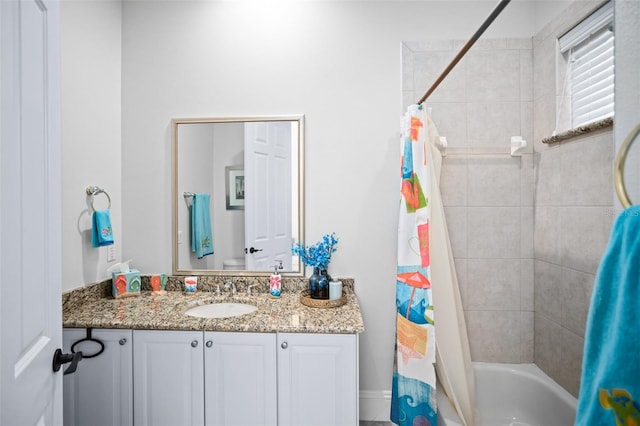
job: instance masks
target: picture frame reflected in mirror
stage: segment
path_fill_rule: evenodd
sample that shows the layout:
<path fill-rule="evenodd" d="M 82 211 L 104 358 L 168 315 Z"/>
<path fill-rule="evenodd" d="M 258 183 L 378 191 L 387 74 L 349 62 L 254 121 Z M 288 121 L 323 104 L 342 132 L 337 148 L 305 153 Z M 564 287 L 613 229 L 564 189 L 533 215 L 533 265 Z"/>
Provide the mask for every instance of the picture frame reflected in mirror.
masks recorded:
<path fill-rule="evenodd" d="M 244 210 L 245 196 L 244 173 L 243 166 L 228 166 L 225 168 L 226 186 L 226 210 Z"/>

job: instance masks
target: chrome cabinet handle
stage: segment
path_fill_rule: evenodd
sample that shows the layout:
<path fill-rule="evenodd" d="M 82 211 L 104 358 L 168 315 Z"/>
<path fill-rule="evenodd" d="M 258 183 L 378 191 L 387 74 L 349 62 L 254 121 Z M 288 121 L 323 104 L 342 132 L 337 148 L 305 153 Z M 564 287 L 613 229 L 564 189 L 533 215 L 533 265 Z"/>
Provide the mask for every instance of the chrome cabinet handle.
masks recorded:
<path fill-rule="evenodd" d="M 194 340 L 191 342 L 191 346 L 194 348 L 196 348 L 198 345 L 198 341 L 196 340 Z"/>
<path fill-rule="evenodd" d="M 213 345 L 213 341 L 210 340 L 206 342 L 206 346 L 207 348 L 211 348 Z"/>
<path fill-rule="evenodd" d="M 288 348 L 288 344 L 286 341 L 282 343 L 281 346 L 282 349 L 286 349 Z"/>
<path fill-rule="evenodd" d="M 126 344 L 127 340 L 126 338 L 122 338 L 119 340 L 119 344 L 122 346 L 124 346 Z"/>

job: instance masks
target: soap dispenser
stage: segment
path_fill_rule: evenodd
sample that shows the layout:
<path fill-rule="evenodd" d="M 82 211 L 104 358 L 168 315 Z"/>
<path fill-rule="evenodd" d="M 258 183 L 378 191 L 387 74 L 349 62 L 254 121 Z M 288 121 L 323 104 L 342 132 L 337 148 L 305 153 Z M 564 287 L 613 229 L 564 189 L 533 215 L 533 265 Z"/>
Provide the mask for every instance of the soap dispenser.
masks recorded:
<path fill-rule="evenodd" d="M 279 263 L 278 265 L 274 265 L 274 272 L 270 276 L 269 280 L 270 288 L 270 296 L 273 298 L 279 298 L 281 295 L 281 276 L 278 271 L 283 269 L 282 261 L 278 261 Z"/>

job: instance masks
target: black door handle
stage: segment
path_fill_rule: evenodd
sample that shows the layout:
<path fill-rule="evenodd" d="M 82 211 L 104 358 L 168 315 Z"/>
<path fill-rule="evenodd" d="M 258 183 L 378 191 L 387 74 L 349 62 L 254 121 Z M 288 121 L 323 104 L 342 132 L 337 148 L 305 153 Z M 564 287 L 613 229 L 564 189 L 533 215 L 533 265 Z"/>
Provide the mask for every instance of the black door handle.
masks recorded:
<path fill-rule="evenodd" d="M 248 251 L 252 254 L 256 252 L 263 251 L 263 249 L 255 249 L 254 247 L 250 247 Z M 245 247 L 245 253 L 247 253 L 247 249 Z"/>
<path fill-rule="evenodd" d="M 59 371 L 62 365 L 67 363 L 71 363 L 69 367 L 64 371 L 63 375 L 74 373 L 76 371 L 78 363 L 82 360 L 82 352 L 77 352 L 70 354 L 64 354 L 60 348 L 57 348 L 54 354 L 52 367 L 54 372 Z"/>

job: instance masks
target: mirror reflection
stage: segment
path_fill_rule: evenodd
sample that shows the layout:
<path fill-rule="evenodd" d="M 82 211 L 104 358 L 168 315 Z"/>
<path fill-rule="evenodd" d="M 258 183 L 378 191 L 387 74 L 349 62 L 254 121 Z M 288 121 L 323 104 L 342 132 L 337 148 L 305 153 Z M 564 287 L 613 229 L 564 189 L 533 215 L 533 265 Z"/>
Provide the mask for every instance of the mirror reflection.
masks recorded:
<path fill-rule="evenodd" d="M 194 274 L 224 274 L 228 271 L 240 271 L 241 275 L 260 275 L 273 271 L 274 266 L 282 264 L 281 273 L 301 273 L 303 269 L 298 258 L 291 255 L 291 245 L 302 240 L 303 218 L 302 204 L 303 176 L 303 116 L 271 116 L 267 117 L 181 119 L 173 119 L 173 271 L 175 275 Z"/>

